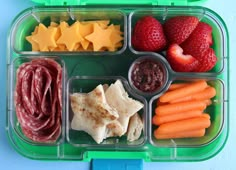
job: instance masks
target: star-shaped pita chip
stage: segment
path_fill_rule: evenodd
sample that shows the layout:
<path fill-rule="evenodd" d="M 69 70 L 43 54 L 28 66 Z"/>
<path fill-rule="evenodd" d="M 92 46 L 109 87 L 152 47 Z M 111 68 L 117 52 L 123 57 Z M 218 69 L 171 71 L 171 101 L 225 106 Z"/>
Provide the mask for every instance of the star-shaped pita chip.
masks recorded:
<path fill-rule="evenodd" d="M 98 85 L 95 89 L 87 94 L 77 93 L 70 95 L 71 104 L 72 110 L 74 114 L 71 124 L 71 128 L 75 130 L 79 130 L 87 132 L 98 144 L 102 142 L 106 135 L 106 126 L 110 123 L 118 118 L 118 114 L 116 110 L 107 104 L 104 92 L 103 87 L 102 85 Z"/>
<path fill-rule="evenodd" d="M 128 126 L 130 117 L 132 116 L 141 109 L 142 109 L 144 105 L 140 102 L 129 97 L 122 84 L 120 80 L 118 80 L 113 84 L 111 84 L 109 88 L 106 90 L 105 94 L 107 102 L 109 105 L 117 110 L 119 115 L 118 121 L 121 125 L 123 127 L 123 131 L 121 135 L 124 135 L 127 131 Z M 111 131 L 107 136 L 107 137 L 111 137 L 113 133 Z M 118 126 L 117 124 L 116 128 Z M 113 129 L 108 129 L 111 130 Z"/>

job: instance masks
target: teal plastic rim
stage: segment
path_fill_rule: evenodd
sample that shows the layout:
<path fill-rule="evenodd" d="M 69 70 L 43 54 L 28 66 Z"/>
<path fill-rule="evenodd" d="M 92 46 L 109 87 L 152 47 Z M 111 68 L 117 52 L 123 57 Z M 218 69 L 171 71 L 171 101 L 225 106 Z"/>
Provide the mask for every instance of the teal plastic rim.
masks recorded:
<path fill-rule="evenodd" d="M 140 1 L 134 0 L 121 0 L 117 2 L 118 1 L 110 0 L 102 0 L 104 1 L 98 0 L 31 0 L 34 2 L 38 4 L 49 6 L 62 5 L 66 6 L 67 5 L 160 5 L 177 6 L 181 5 L 182 6 L 193 5 L 197 6 L 199 5 L 203 5 L 201 4 L 207 0 L 138 0 Z"/>

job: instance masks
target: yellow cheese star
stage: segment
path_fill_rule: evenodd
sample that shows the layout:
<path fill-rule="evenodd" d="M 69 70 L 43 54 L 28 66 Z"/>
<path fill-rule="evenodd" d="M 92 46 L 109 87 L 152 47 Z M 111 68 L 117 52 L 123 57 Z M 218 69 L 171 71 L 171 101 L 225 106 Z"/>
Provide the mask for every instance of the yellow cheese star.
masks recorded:
<path fill-rule="evenodd" d="M 34 30 L 31 34 L 31 36 L 27 36 L 26 39 L 31 45 L 32 47 L 32 51 L 39 51 L 39 45 L 32 39 L 32 35 L 33 35 L 37 34 L 38 30 L 38 26 L 36 26 Z"/>
<path fill-rule="evenodd" d="M 99 24 L 98 25 L 102 28 L 105 29 L 109 26 L 107 25 L 111 22 L 108 20 L 99 20 L 95 22 Z"/>
<path fill-rule="evenodd" d="M 62 32 L 63 31 L 67 28 L 69 27 L 68 23 L 64 21 L 60 22 L 60 25 L 58 26 L 60 31 Z"/>
<path fill-rule="evenodd" d="M 53 28 L 49 29 L 42 24 L 39 24 L 38 31 L 35 35 L 32 35 L 32 40 L 36 42 L 39 46 L 40 51 L 49 51 L 49 47 L 55 47 L 53 48 L 57 47 L 57 45 L 55 41 L 55 37 L 57 30 L 57 28 Z"/>
<path fill-rule="evenodd" d="M 81 50 L 77 50 L 80 49 L 81 46 L 80 43 L 76 43 L 74 47 L 73 51 L 79 51 Z"/>
<path fill-rule="evenodd" d="M 113 25 L 111 25 L 106 29 L 111 29 L 112 31 L 111 38 L 110 36 L 112 44 L 109 48 L 108 46 L 108 50 L 110 51 L 114 51 L 118 49 L 117 48 L 120 46 L 117 46 L 118 43 L 123 40 L 123 37 L 121 37 L 121 31 L 117 29 L 119 27 L 117 27 L 112 24 Z"/>
<path fill-rule="evenodd" d="M 80 23 L 83 24 L 92 24 L 96 23 L 101 27 L 104 29 L 108 27 L 108 25 L 110 22 L 110 20 L 96 20 L 92 21 L 84 21 Z"/>
<path fill-rule="evenodd" d="M 108 47 L 112 46 L 112 43 L 110 38 L 112 33 L 112 30 L 110 29 L 104 29 L 100 27 L 97 23 L 94 23 L 94 29 L 93 33 L 85 37 L 85 38 L 91 42 L 92 42 L 94 51 L 98 51 L 103 47 Z"/>
<path fill-rule="evenodd" d="M 57 44 L 59 45 L 55 48 L 51 48 L 51 51 L 67 51 L 66 46 L 63 44 Z"/>
<path fill-rule="evenodd" d="M 118 51 L 116 50 L 124 45 L 120 42 L 119 41 L 116 45 L 115 43 L 115 46 L 110 47 L 106 48 L 109 50 L 107 51 L 113 51 L 111 52 L 116 51 Z"/>
<path fill-rule="evenodd" d="M 80 27 L 79 31 L 82 37 L 85 37 L 93 32 L 93 25 L 94 24 L 85 22 L 83 23 L 79 23 L 79 29 Z M 87 50 L 88 47 L 90 43 L 88 40 L 84 39 L 81 43 L 81 44 L 83 48 L 83 50 Z"/>
<path fill-rule="evenodd" d="M 81 46 L 76 50 L 78 51 L 93 51 L 93 46 L 90 42 L 86 50 Z"/>
<path fill-rule="evenodd" d="M 78 22 L 76 22 L 71 26 L 70 27 L 63 29 L 65 30 L 61 30 L 62 32 L 61 31 L 61 36 L 57 41 L 58 44 L 65 44 L 68 50 L 69 51 L 73 51 L 75 47 L 76 44 L 81 42 L 82 40 L 83 42 L 83 39 L 79 32 L 79 26 Z"/>
<path fill-rule="evenodd" d="M 32 35 L 34 35 L 38 33 L 38 26 L 36 26 L 34 32 L 33 30 Z"/>
<path fill-rule="evenodd" d="M 39 46 L 33 39 L 32 41 L 32 36 L 27 36 L 26 39 L 31 45 L 32 47 L 32 51 L 39 51 Z"/>
<path fill-rule="evenodd" d="M 58 24 L 54 22 L 51 22 L 49 27 L 48 28 L 48 29 L 55 28 L 57 29 L 57 31 L 55 35 L 55 40 L 58 40 L 61 35 L 60 29 L 58 29 Z"/>
<path fill-rule="evenodd" d="M 57 41 L 61 35 L 61 32 L 59 28 L 58 29 L 58 24 L 54 22 L 51 22 L 49 27 L 48 28 L 48 29 L 55 28 L 57 29 L 56 33 L 54 37 L 55 41 Z M 60 49 L 57 45 L 57 47 L 49 47 L 49 50 L 52 51 L 60 51 Z"/>
<path fill-rule="evenodd" d="M 61 21 L 59 25 L 58 26 L 58 31 L 60 35 L 57 40 L 58 40 L 61 35 L 61 33 L 64 29 L 69 27 L 68 23 L 64 21 Z M 66 44 L 57 44 L 58 47 L 53 50 L 54 51 L 67 51 L 67 49 L 65 45 Z"/>
<path fill-rule="evenodd" d="M 58 24 L 54 22 L 51 22 L 49 27 L 58 27 Z"/>

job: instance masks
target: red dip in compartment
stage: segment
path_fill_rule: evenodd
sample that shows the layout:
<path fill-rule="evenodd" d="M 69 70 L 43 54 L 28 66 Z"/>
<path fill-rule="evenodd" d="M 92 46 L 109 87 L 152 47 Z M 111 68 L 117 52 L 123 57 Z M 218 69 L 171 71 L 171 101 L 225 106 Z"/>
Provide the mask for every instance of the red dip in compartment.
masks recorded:
<path fill-rule="evenodd" d="M 153 92 L 157 90 L 163 85 L 164 81 L 164 73 L 163 69 L 158 62 L 152 59 L 144 59 L 144 60 L 137 62 L 133 67 L 131 74 L 131 78 L 132 82 L 135 87 L 143 92 Z"/>

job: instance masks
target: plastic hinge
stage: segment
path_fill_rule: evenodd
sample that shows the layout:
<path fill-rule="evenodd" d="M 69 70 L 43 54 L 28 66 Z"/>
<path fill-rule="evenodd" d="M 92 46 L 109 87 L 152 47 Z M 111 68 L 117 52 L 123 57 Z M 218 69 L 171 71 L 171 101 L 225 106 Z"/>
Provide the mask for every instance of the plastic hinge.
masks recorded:
<path fill-rule="evenodd" d="M 143 160 L 141 159 L 93 159 L 92 162 L 92 170 L 142 170 L 143 168 Z"/>

